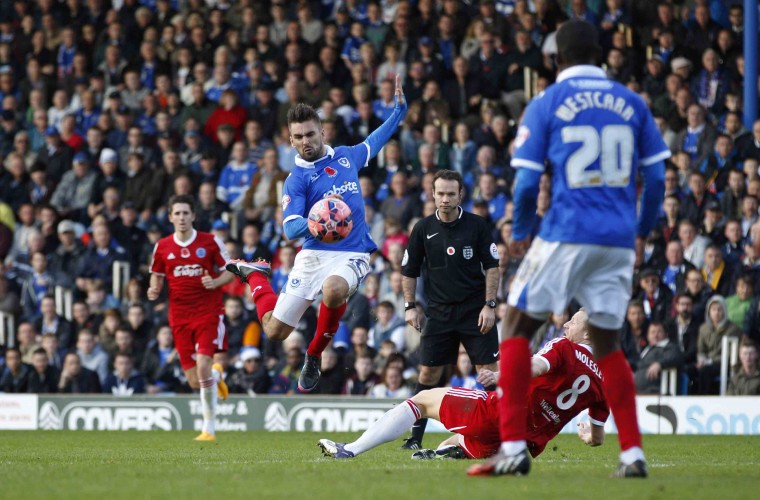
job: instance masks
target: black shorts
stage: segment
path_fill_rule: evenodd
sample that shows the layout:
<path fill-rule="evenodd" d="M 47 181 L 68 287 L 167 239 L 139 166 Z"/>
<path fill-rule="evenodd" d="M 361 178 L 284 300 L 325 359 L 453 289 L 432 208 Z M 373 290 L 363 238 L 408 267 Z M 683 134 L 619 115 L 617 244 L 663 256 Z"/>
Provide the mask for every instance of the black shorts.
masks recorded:
<path fill-rule="evenodd" d="M 499 346 L 497 329 L 495 325 L 488 333 L 482 334 L 478 326 L 479 315 L 484 305 L 483 300 L 464 304 L 431 306 L 427 313 L 427 322 L 420 339 L 420 363 L 424 366 L 442 366 L 456 363 L 461 342 L 474 365 L 486 365 L 499 361 Z"/>

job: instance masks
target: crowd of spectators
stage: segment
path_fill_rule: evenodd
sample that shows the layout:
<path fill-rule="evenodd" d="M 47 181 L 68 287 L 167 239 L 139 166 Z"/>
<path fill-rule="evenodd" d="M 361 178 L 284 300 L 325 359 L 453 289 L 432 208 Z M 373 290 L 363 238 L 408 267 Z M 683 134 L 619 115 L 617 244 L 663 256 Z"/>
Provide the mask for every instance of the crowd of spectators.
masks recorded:
<path fill-rule="evenodd" d="M 274 288 L 282 288 L 301 242 L 285 239 L 278 189 L 294 165 L 285 116 L 292 103 L 307 102 L 319 110 L 327 144 L 358 144 L 393 111 L 393 79 L 400 74 L 411 110 L 396 136 L 362 173 L 361 186 L 372 235 L 381 250 L 372 257 L 373 272 L 352 298 L 331 350 L 324 353 L 319 393 L 407 397 L 416 373 L 419 334 L 404 324 L 400 264 L 412 224 L 434 211 L 431 180 L 437 168 L 462 172 L 466 186 L 465 208 L 488 219 L 502 258 L 498 316 L 504 316 L 506 292 L 520 262 L 510 257 L 505 244 L 511 232 L 513 170 L 510 161 L 516 125 L 527 102 L 557 77 L 555 29 L 569 19 L 584 19 L 598 26 L 607 76 L 635 90 L 650 107 L 673 156 L 668 165 L 661 221 L 646 243 L 621 340 L 642 393 L 657 392 L 661 370 L 674 367 L 683 373 L 680 393 L 717 393 L 722 336 L 742 337 L 739 366 L 728 386 L 731 394 L 759 393 L 757 344 L 760 339 L 760 225 L 758 221 L 760 120 L 749 131 L 742 126 L 743 8 L 738 1 L 524 0 L 300 0 L 15 0 L 0 6 L 0 211 L 0 311 L 16 321 L 0 344 L 0 392 L 101 392 L 121 394 L 189 391 L 173 347 L 164 300 L 148 303 L 144 292 L 154 242 L 171 232 L 164 206 L 174 193 L 197 196 L 196 228 L 220 236 L 233 258 L 272 259 Z M 310 309 L 285 344 L 267 342 L 245 286 L 236 282 L 227 286 L 224 308 L 230 351 L 217 356 L 233 393 L 293 393 L 316 321 Z M 462 355 L 442 382 L 477 388 L 468 356 Z M 535 334 L 534 349 L 562 334 L 567 316 L 553 317 Z M 537 227 L 551 201 L 551 181 L 548 173 L 540 189 Z M 132 278 L 120 288 L 114 286 L 113 263 L 124 262 Z M 56 288 L 72 291 L 71 310 L 61 314 L 54 295 Z M 424 308 L 424 290 L 417 301 Z"/>

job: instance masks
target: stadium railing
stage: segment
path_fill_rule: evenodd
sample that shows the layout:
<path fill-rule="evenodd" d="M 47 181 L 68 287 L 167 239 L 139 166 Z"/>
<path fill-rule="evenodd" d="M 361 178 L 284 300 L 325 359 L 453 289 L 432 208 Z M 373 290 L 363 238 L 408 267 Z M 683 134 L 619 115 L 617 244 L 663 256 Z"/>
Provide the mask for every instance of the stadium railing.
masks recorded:
<path fill-rule="evenodd" d="M 723 336 L 722 340 L 721 355 L 720 388 L 720 394 L 721 396 L 725 395 L 731 371 L 738 361 L 739 339 L 738 337 Z"/>
<path fill-rule="evenodd" d="M 55 313 L 69 321 L 72 321 L 73 294 L 71 290 L 62 286 L 56 286 L 54 290 L 54 295 L 56 311 Z"/>
<path fill-rule="evenodd" d="M 667 395 L 674 396 L 678 395 L 677 390 L 677 384 L 679 376 L 677 368 L 669 368 L 661 371 L 660 395 Z"/>
<path fill-rule="evenodd" d="M 122 261 L 115 261 L 112 268 L 113 276 L 113 280 L 112 293 L 114 297 L 120 300 L 125 296 L 126 288 L 130 278 L 130 267 L 128 262 Z"/>
<path fill-rule="evenodd" d="M 16 338 L 15 320 L 14 316 L 5 312 L 0 312 L 0 346 L 11 347 L 15 347 L 15 336 Z"/>

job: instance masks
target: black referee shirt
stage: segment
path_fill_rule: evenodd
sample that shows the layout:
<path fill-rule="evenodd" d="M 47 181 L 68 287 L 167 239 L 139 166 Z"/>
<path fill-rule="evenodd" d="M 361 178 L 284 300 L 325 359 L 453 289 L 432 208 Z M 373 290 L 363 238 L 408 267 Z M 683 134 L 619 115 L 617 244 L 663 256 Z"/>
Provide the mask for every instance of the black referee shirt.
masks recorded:
<path fill-rule="evenodd" d="M 425 291 L 429 302 L 440 304 L 457 304 L 472 300 L 485 301 L 485 270 L 497 267 L 499 262 L 497 247 L 493 241 L 486 220 L 479 216 L 460 209 L 460 217 L 452 223 L 444 223 L 438 217 L 437 213 L 421 220 L 414 226 L 402 263 L 402 275 L 411 278 L 419 278 L 424 263 L 425 268 L 424 279 Z"/>

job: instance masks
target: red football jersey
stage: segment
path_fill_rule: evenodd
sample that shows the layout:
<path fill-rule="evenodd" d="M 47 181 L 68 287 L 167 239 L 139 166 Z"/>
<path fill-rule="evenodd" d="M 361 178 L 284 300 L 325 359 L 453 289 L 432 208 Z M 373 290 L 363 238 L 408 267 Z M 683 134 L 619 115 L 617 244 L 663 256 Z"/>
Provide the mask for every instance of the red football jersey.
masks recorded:
<path fill-rule="evenodd" d="M 217 268 L 224 268 L 229 257 L 223 242 L 210 233 L 194 231 L 188 242 L 179 243 L 173 234 L 158 241 L 155 246 L 150 272 L 166 276 L 169 298 L 169 321 L 171 325 L 191 323 L 198 317 L 216 318 L 223 313 L 222 290 L 218 288 L 214 290 L 208 290 L 200 283 L 205 270 L 213 277 L 217 276 Z"/>
<path fill-rule="evenodd" d="M 603 426 L 609 415 L 603 390 L 601 371 L 593 359 L 589 346 L 574 343 L 565 338 L 559 338 L 550 342 L 536 355 L 548 364 L 550 371 L 532 380 L 529 394 L 528 439 L 533 445 L 531 451 L 534 456 L 542 451 L 546 444 L 559 433 L 564 426 L 585 408 L 589 408 L 589 416 L 592 423 Z"/>

